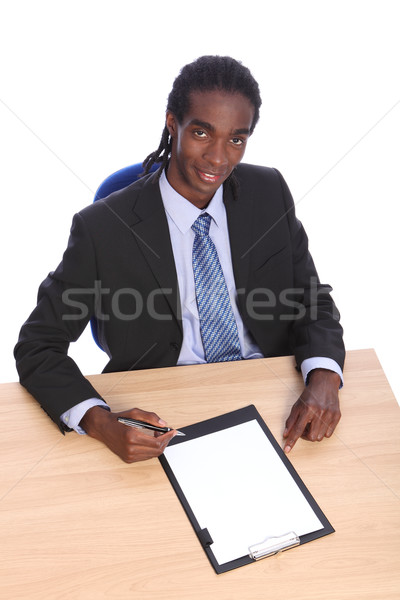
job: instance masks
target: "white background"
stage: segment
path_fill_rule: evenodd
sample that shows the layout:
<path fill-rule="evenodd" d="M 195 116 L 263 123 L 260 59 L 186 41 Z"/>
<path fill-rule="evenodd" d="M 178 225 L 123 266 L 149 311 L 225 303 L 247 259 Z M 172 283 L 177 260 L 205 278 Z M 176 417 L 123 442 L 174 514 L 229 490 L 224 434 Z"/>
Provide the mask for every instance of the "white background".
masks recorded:
<path fill-rule="evenodd" d="M 21 325 L 35 305 L 37 287 L 51 269 L 57 266 L 64 251 L 73 214 L 92 201 L 93 193 L 106 176 L 119 168 L 140 161 L 157 147 L 163 126 L 166 99 L 179 68 L 202 54 L 230 54 L 249 67 L 260 84 L 263 101 L 261 119 L 247 150 L 245 161 L 276 167 L 284 174 L 297 204 L 297 212 L 310 237 L 310 248 L 323 282 L 331 283 L 341 313 L 347 349 L 374 347 L 399 400 L 400 390 L 398 359 L 399 319 L 399 236 L 398 209 L 400 185 L 400 67 L 399 2 L 387 0 L 281 1 L 185 1 L 67 0 L 4 0 L 0 4 L 0 154 L 2 215 L 1 224 L 1 381 L 17 380 L 12 353 Z M 94 345 L 89 330 L 70 349 L 85 374 L 100 372 L 107 357 Z"/>

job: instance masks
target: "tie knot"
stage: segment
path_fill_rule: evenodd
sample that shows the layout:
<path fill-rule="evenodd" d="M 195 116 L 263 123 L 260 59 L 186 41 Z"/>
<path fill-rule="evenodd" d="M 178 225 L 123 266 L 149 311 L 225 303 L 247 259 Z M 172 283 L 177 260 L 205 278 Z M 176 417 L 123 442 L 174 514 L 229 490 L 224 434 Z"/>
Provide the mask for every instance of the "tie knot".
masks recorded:
<path fill-rule="evenodd" d="M 196 235 L 202 236 L 206 236 L 209 234 L 209 230 L 211 221 L 211 216 L 207 213 L 202 213 L 196 220 L 193 224 L 192 226 L 192 230 L 194 231 Z"/>

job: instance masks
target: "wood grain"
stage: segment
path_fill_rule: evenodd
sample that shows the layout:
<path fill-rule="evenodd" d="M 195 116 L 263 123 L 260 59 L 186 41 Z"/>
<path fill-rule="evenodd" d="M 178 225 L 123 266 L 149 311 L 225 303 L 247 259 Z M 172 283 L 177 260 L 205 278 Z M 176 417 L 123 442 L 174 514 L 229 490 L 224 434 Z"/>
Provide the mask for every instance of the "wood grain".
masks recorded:
<path fill-rule="evenodd" d="M 0 446 L 1 456 L 0 507 L 1 554 L 0 569 L 0 599 L 86 599 L 178 599 L 217 598 L 221 600 L 295 599 L 300 600 L 398 600 L 400 596 L 399 552 L 400 548 L 400 411 L 373 350 L 349 351 L 345 371 L 345 385 L 341 393 L 342 419 L 332 439 L 313 444 L 300 440 L 289 457 L 337 532 L 290 551 L 219 576 L 214 573 L 157 459 L 127 466 L 95 440 L 72 433 L 64 437 L 20 384 L 0 384 Z M 280 443 L 285 420 L 303 385 L 290 357 L 214 365 L 204 365 L 92 376 L 88 378 L 116 411 L 136 406 L 153 411 L 177 428 L 254 403 Z"/>

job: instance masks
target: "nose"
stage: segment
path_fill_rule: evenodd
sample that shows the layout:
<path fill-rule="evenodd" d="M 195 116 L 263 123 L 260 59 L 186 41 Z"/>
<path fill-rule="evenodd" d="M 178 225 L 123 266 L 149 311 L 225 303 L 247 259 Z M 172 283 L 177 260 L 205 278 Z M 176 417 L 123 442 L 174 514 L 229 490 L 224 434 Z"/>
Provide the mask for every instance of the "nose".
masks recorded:
<path fill-rule="evenodd" d="M 227 155 L 224 141 L 214 140 L 212 143 L 208 144 L 204 154 L 204 158 L 208 163 L 211 166 L 218 168 L 224 167 L 228 165 L 228 159 Z"/>

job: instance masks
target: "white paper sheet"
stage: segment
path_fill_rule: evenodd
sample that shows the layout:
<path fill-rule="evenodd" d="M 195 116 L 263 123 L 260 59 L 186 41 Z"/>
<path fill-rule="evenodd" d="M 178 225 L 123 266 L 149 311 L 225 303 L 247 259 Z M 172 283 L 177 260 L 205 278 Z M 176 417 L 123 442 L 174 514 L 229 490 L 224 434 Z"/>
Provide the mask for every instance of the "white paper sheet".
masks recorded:
<path fill-rule="evenodd" d="M 202 529 L 207 528 L 214 542 L 210 547 L 218 563 L 222 564 L 249 554 L 249 546 L 262 542 L 268 537 L 282 535 L 292 530 L 299 536 L 322 529 L 323 526 L 272 445 L 257 421 L 253 420 L 230 428 L 166 448 L 164 453 L 187 500 Z"/>

